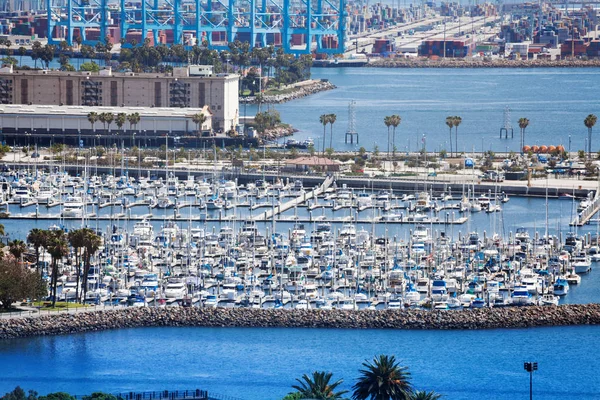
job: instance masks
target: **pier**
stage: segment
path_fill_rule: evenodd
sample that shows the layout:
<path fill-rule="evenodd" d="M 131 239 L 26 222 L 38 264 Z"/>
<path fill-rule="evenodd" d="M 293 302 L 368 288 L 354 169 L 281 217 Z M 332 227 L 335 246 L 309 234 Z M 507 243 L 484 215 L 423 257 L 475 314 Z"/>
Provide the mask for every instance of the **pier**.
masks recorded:
<path fill-rule="evenodd" d="M 600 198 L 599 191 L 596 191 L 595 195 L 588 205 L 582 211 L 578 213 L 570 224 L 572 226 L 582 226 L 590 222 L 590 220 L 594 215 L 600 211 Z"/>
<path fill-rule="evenodd" d="M 273 207 L 272 209 L 260 214 L 253 219 L 256 221 L 266 221 L 270 220 L 276 216 L 313 198 L 315 198 L 319 195 L 323 193 L 330 187 L 334 180 L 333 176 L 328 176 L 318 188 L 314 189 L 307 193 L 307 192 L 302 193 L 301 195 L 285 203 Z"/>

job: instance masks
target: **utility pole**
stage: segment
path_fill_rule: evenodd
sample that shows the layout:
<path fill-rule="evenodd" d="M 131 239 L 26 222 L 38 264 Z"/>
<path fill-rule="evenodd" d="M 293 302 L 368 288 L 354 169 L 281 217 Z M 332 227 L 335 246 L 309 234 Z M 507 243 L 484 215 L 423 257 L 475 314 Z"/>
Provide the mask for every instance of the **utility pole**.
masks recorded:
<path fill-rule="evenodd" d="M 530 375 L 530 400 L 532 400 L 532 380 L 533 372 L 538 370 L 538 363 L 536 362 L 525 362 L 524 364 L 524 368 Z"/>

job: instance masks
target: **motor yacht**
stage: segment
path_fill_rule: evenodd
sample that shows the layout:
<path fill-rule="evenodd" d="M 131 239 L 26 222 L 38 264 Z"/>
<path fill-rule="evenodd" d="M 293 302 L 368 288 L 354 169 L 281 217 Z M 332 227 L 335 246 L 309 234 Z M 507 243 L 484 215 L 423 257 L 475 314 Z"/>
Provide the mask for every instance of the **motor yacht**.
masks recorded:
<path fill-rule="evenodd" d="M 78 218 L 82 217 L 84 209 L 84 204 L 81 197 L 75 196 L 68 196 L 63 205 L 62 216 L 68 218 Z"/>

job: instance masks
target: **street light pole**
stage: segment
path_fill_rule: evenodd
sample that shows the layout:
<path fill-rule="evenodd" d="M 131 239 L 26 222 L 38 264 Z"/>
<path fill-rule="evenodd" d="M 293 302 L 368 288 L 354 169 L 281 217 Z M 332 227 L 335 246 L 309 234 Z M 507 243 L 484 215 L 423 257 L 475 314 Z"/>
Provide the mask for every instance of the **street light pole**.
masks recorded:
<path fill-rule="evenodd" d="M 530 400 L 532 400 L 532 380 L 533 372 L 538 370 L 538 363 L 536 362 L 525 362 L 524 364 L 524 368 L 530 375 Z"/>

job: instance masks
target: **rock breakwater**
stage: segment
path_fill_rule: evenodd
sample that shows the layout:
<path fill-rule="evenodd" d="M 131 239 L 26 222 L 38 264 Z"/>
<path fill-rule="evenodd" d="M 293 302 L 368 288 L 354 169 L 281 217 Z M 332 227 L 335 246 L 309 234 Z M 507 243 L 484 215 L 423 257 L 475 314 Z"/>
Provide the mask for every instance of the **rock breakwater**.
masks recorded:
<path fill-rule="evenodd" d="M 0 321 L 0 339 L 79 333 L 114 329 L 148 327 L 270 327 L 297 328 L 396 329 L 444 330 L 514 328 L 577 325 L 600 325 L 600 304 L 588 304 L 586 305 L 564 305 L 557 307 L 534 307 L 479 309 L 474 309 L 455 311 L 437 311 L 415 310 L 390 311 L 296 310 L 224 309 L 190 308 L 155 308 L 145 307 L 103 311 L 92 311 L 73 314 L 60 314 L 36 317 L 4 319 Z"/>
<path fill-rule="evenodd" d="M 415 59 L 381 59 L 372 61 L 366 66 L 370 67 L 391 68 L 583 68 L 588 67 L 595 68 L 600 67 L 600 60 L 518 60 L 496 59 L 491 60 L 477 59 L 442 59 L 434 60 L 423 58 Z"/>
<path fill-rule="evenodd" d="M 290 85 L 282 89 L 280 94 L 271 94 L 263 95 L 262 99 L 262 103 L 275 104 L 282 103 L 307 96 L 324 91 L 335 89 L 335 85 L 328 81 L 318 80 L 309 80 Z M 254 104 L 258 103 L 258 98 L 255 96 L 240 98 L 240 103 Z"/>

